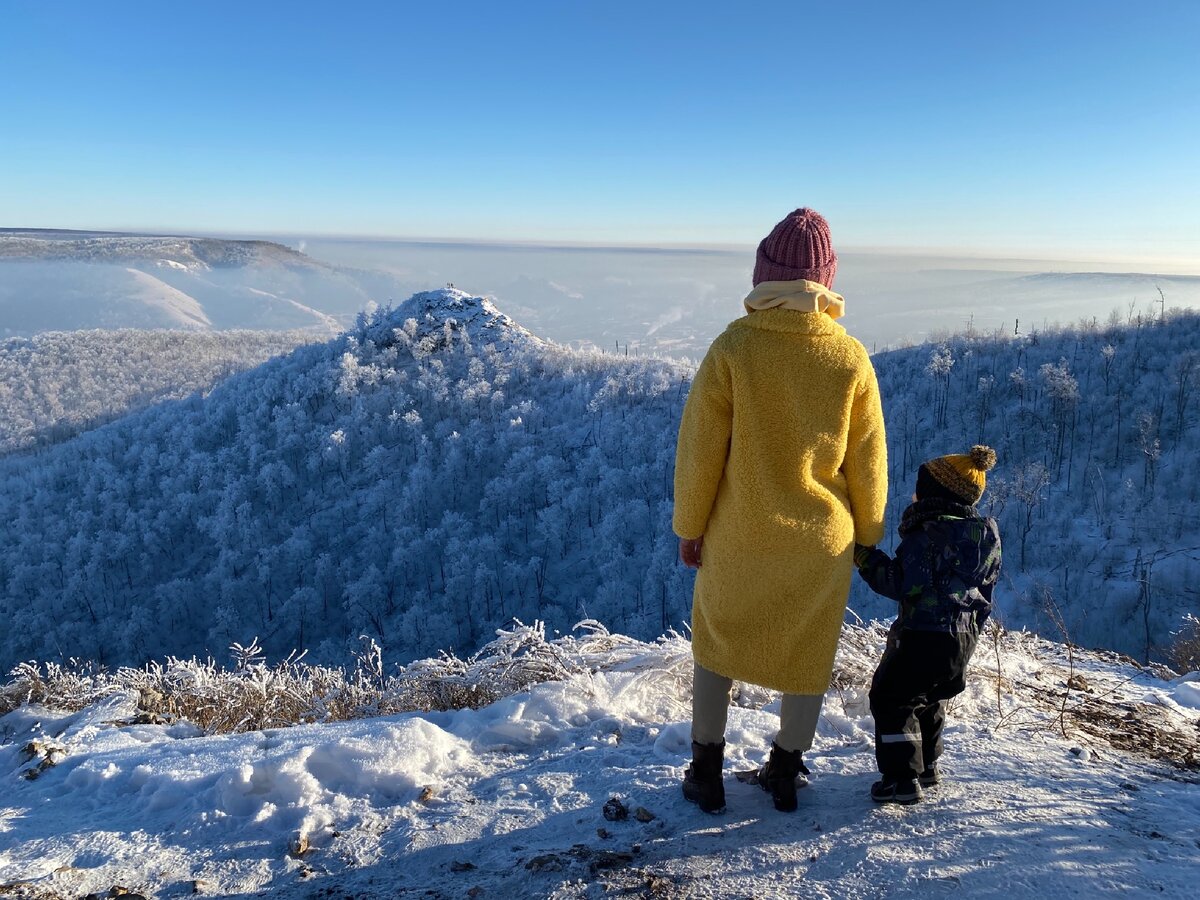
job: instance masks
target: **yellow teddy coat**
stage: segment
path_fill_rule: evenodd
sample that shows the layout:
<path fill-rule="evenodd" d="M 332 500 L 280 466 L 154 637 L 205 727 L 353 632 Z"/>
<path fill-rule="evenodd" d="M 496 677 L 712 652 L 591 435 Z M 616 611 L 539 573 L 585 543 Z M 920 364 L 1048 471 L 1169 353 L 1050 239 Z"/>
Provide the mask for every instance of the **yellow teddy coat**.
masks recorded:
<path fill-rule="evenodd" d="M 704 538 L 694 591 L 692 621 L 694 658 L 700 665 L 721 675 L 794 694 L 823 694 L 828 688 L 850 585 L 854 542 L 872 546 L 882 538 L 887 472 L 884 424 L 875 373 L 865 348 L 830 317 L 841 313 L 841 298 L 829 291 L 839 305 L 827 313 L 780 306 L 759 309 L 735 321 L 715 340 L 694 378 L 683 413 L 676 455 L 674 529 L 681 538 Z"/>

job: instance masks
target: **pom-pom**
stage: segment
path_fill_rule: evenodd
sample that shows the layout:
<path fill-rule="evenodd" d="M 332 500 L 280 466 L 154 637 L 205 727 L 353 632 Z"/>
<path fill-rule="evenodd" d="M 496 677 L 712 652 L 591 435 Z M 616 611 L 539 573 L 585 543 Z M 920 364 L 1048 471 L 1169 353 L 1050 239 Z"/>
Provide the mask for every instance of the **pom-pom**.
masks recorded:
<path fill-rule="evenodd" d="M 980 471 L 986 472 L 991 470 L 994 466 L 997 459 L 995 451 L 991 448 L 984 445 L 974 445 L 971 449 L 969 454 L 973 468 Z"/>

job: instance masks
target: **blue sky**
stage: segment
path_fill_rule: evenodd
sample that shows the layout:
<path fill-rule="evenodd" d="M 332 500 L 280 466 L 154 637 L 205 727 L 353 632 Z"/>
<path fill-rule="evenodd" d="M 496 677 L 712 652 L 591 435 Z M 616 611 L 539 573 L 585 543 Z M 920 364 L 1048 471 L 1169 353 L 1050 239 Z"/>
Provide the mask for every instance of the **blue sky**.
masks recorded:
<path fill-rule="evenodd" d="M 339 234 L 632 243 L 753 243 L 794 205 L 811 205 L 827 214 L 840 244 L 1052 256 L 1200 259 L 1200 4 L 1191 2 L 891 3 L 517 2 L 113 4 L 1 0 L 0 53 L 7 81 L 0 97 L 0 225 Z"/>

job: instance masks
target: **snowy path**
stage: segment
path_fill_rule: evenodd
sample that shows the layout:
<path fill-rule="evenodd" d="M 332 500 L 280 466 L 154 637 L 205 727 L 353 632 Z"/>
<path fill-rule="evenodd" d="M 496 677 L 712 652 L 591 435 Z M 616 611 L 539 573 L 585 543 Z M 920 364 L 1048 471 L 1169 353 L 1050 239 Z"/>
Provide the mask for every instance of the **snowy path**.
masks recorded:
<path fill-rule="evenodd" d="M 379 894 L 403 888 L 460 897 L 474 885 L 505 896 L 600 896 L 617 888 L 660 896 L 831 897 L 925 896 L 963 892 L 967 895 L 1062 896 L 1133 892 L 1189 897 L 1200 846 L 1197 786 L 1163 779 L 1135 765 L 1116 770 L 1079 759 L 1057 741 L 995 740 L 985 732 L 958 731 L 946 767 L 952 778 L 913 808 L 879 807 L 868 800 L 867 789 L 876 776 L 868 746 L 826 743 L 810 756 L 815 782 L 801 793 L 801 808 L 791 817 L 775 812 L 767 794 L 728 778 L 729 808 L 725 815 L 709 819 L 682 800 L 677 784 L 682 753 L 665 751 L 636 728 L 615 747 L 594 730 L 567 749 L 514 760 L 515 775 L 502 770 L 465 786 L 478 807 L 467 811 L 448 797 L 448 808 L 406 822 L 384 842 L 406 871 L 386 864 L 333 879 L 339 889 L 354 894 Z M 653 822 L 605 822 L 600 807 L 614 794 L 659 816 Z M 773 722 L 768 714 L 737 710 L 737 732 L 756 749 L 767 739 Z M 604 854 L 628 854 L 629 860 L 606 872 Z M 735 768 L 757 763 L 737 754 Z M 473 862 L 475 870 L 453 871 L 462 862 Z M 295 896 L 320 896 L 320 892 L 297 890 Z"/>
<path fill-rule="evenodd" d="M 1124 894 L 1192 897 L 1200 852 L 1200 790 L 1196 773 L 1121 754 L 1077 732 L 1064 739 L 1050 709 L 1035 709 L 1020 684 L 1059 679 L 1059 661 L 1045 643 L 1008 654 L 1004 674 L 1013 681 L 1008 724 L 996 729 L 995 683 L 980 658 L 970 687 L 951 715 L 944 769 L 949 779 L 915 807 L 876 807 L 866 793 L 875 775 L 861 690 L 831 692 L 816 748 L 806 757 L 815 775 L 792 816 L 775 812 L 767 794 L 727 776 L 728 812 L 710 818 L 683 801 L 677 785 L 689 745 L 685 706 L 671 668 L 680 662 L 651 648 L 636 665 L 536 687 L 480 710 L 421 714 L 204 738 L 185 725 L 112 727 L 133 706 L 122 696 L 67 717 L 27 707 L 0 719 L 8 744 L 0 747 L 0 892 L 19 897 L 74 897 L 120 885 L 157 897 L 207 896 L 354 897 L 597 897 L 612 894 L 663 897 L 1098 896 Z M 1114 703 L 1142 702 L 1181 728 L 1196 730 L 1195 709 L 1175 701 L 1193 696 L 1196 682 L 1174 684 L 1092 659 L 1079 669 Z M 727 771 L 757 765 L 778 721 L 768 707 L 732 709 Z M 31 782 L 17 776 L 35 718 L 68 749 L 65 758 Z M 626 821 L 606 821 L 601 808 L 616 795 L 632 812 Z M 644 823 L 631 814 L 640 806 L 655 816 Z"/>

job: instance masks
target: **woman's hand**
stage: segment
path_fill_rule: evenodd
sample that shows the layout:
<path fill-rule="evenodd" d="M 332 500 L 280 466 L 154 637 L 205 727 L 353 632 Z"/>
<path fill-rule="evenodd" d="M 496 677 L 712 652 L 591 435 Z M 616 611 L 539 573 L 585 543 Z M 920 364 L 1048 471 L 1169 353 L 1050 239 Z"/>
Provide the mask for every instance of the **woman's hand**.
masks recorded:
<path fill-rule="evenodd" d="M 679 553 L 681 561 L 689 568 L 698 569 L 701 565 L 701 552 L 703 541 L 703 535 L 695 539 L 685 539 L 681 538 L 679 542 Z"/>

